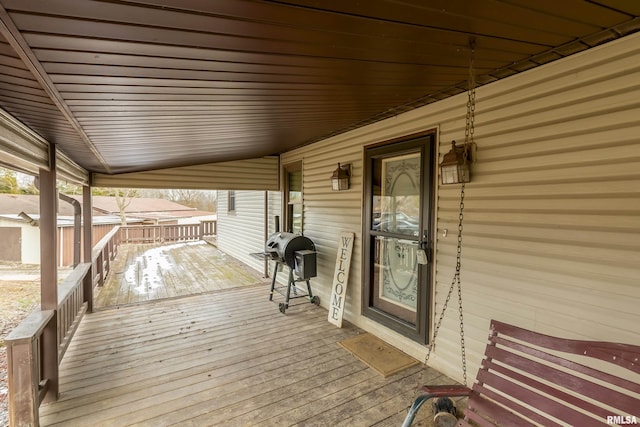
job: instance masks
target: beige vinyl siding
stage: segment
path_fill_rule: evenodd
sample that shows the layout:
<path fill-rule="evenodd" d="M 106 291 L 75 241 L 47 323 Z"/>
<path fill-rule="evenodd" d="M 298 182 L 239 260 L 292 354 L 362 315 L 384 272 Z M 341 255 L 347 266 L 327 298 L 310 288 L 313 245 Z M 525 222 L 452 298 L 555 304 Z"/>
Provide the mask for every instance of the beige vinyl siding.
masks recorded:
<path fill-rule="evenodd" d="M 283 193 L 279 192 L 269 192 L 268 230 L 267 237 L 270 236 L 276 232 L 276 230 L 282 231 L 284 229 L 283 220 L 283 208 L 282 203 L 283 197 Z M 275 262 L 269 261 L 267 265 L 268 270 L 267 270 L 269 278 L 273 277 Z M 286 283 L 287 280 L 281 272 L 278 277 L 279 282 Z M 261 251 L 264 251 L 264 241 Z"/>
<path fill-rule="evenodd" d="M 360 314 L 360 244 L 362 207 L 362 146 L 357 144 L 348 144 L 344 141 L 340 141 L 339 148 L 332 144 L 320 143 L 283 155 L 281 159 L 282 165 L 303 159 L 303 225 L 304 235 L 312 240 L 317 247 L 318 277 L 311 279 L 312 293 L 320 297 L 321 305 L 326 306 L 329 301 L 339 236 L 342 231 L 348 231 L 356 233 L 347 293 L 348 303 L 345 308 L 345 318 L 352 318 Z M 352 163 L 352 173 L 349 190 L 337 192 L 332 191 L 330 178 L 338 163 L 345 164 Z"/>
<path fill-rule="evenodd" d="M 273 192 L 269 191 L 268 210 L 268 230 L 267 237 L 276 232 L 276 229 L 282 230 L 282 194 L 279 192 Z M 279 221 L 279 225 L 276 227 L 276 216 Z"/>
<path fill-rule="evenodd" d="M 278 157 L 264 157 L 262 158 L 171 168 L 140 172 L 118 174 L 114 175 L 98 174 L 93 174 L 93 185 L 100 187 L 143 188 L 190 189 L 215 190 L 278 190 Z"/>
<path fill-rule="evenodd" d="M 20 171 L 34 176 L 39 174 L 40 169 L 49 170 L 49 145 L 47 141 L 25 126 L 4 110 L 0 109 L 0 166 Z M 56 171 L 58 180 L 65 181 L 79 185 L 89 185 L 89 173 L 74 162 L 60 150 L 56 150 Z"/>
<path fill-rule="evenodd" d="M 89 185 L 89 173 L 84 169 L 71 160 L 68 156 L 56 149 L 56 173 L 57 180 L 72 183 L 76 185 L 85 186 Z"/>
<path fill-rule="evenodd" d="M 497 319 L 559 336 L 640 344 L 640 191 L 640 33 L 477 89 L 475 132 L 477 162 L 472 166 L 472 182 L 466 185 L 462 261 L 462 280 L 469 377 L 473 379 L 483 353 L 490 319 Z M 467 94 L 462 94 L 282 155 L 281 163 L 304 160 L 305 234 L 319 244 L 320 276 L 313 281 L 326 306 L 340 230 L 357 232 L 345 314 L 348 320 L 376 334 L 422 360 L 426 348 L 360 316 L 361 266 L 362 159 L 364 146 L 435 128 L 438 132 L 440 158 L 448 151 L 452 139 L 463 142 Z M 439 314 L 454 273 L 460 186 L 437 186 L 437 225 L 434 314 Z M 461 370 L 457 302 L 452 301 L 429 364 L 460 380 Z M 328 180 L 338 161 L 355 165 L 350 191 L 333 193 Z"/>
<path fill-rule="evenodd" d="M 14 169 L 34 175 L 38 174 L 40 168 L 49 169 L 48 146 L 46 141 L 34 132 L 25 126 L 4 110 L 0 108 L 0 166 Z"/>
<path fill-rule="evenodd" d="M 253 253 L 264 252 L 265 236 L 265 191 L 235 191 L 235 204 L 236 208 L 234 212 L 228 212 L 228 191 L 218 191 L 217 243 L 218 248 L 224 252 L 234 257 L 260 272 L 264 272 L 264 262 L 249 255 Z M 269 212 L 267 236 L 273 232 L 274 226 L 273 215 L 279 214 L 280 206 L 280 194 L 273 192 L 268 192 L 268 208 Z"/>

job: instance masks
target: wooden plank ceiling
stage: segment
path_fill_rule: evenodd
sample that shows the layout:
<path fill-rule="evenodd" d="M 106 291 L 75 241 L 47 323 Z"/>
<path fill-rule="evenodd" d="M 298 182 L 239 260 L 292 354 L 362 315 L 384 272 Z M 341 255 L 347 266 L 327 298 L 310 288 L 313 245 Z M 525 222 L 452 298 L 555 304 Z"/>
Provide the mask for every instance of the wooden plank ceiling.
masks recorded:
<path fill-rule="evenodd" d="M 636 0 L 369 0 L 365 2 L 342 0 L 259 1 L 255 0 L 0 0 L 0 106 L 59 148 L 87 170 L 110 174 L 258 157 L 278 153 L 466 91 L 470 36 L 475 38 L 478 83 L 485 84 L 637 31 L 639 27 L 640 3 Z"/>

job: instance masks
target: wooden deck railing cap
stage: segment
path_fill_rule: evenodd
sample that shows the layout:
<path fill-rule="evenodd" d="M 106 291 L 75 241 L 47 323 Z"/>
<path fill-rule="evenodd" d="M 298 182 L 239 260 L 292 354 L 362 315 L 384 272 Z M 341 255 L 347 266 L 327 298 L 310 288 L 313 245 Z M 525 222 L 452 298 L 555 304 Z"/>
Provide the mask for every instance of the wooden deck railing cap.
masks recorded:
<path fill-rule="evenodd" d="M 13 342 L 17 343 L 22 342 L 28 342 L 33 341 L 39 337 L 43 330 L 55 313 L 55 310 L 47 310 L 43 311 L 37 309 L 30 314 L 15 328 L 5 337 L 5 342 Z"/>
<path fill-rule="evenodd" d="M 84 278 L 90 269 L 91 267 L 91 263 L 82 263 L 77 265 L 71 273 L 59 284 L 58 293 L 58 304 L 61 304 L 64 300 L 75 288 Z"/>
<path fill-rule="evenodd" d="M 92 261 L 95 261 L 101 252 L 107 244 L 120 230 L 121 226 L 116 226 L 95 245 L 92 251 Z"/>

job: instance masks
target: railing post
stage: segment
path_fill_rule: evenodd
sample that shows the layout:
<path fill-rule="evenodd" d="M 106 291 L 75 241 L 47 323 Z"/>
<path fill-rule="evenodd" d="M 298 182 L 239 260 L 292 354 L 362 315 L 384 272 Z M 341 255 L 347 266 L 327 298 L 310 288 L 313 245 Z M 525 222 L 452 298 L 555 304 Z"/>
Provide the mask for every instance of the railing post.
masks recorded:
<path fill-rule="evenodd" d="M 9 402 L 9 420 L 10 426 L 31 426 L 38 421 L 38 410 L 39 406 L 37 385 L 39 381 L 37 370 L 39 366 L 35 362 L 37 358 L 37 354 L 36 341 L 32 339 L 26 339 L 14 342 L 7 346 L 7 354 L 9 385 L 8 383 L 9 390 L 13 392 Z"/>
<path fill-rule="evenodd" d="M 40 352 L 44 349 L 44 345 L 41 341 L 42 334 L 48 324 L 55 321 L 55 312 L 51 310 L 42 311 L 38 310 L 32 313 L 5 338 L 7 349 L 9 401 L 9 426 L 39 426 L 39 415 L 38 408 L 44 394 L 51 385 L 50 378 L 40 376 L 40 367 L 43 362 L 43 358 L 48 357 Z M 57 360 L 57 350 L 55 354 Z"/>

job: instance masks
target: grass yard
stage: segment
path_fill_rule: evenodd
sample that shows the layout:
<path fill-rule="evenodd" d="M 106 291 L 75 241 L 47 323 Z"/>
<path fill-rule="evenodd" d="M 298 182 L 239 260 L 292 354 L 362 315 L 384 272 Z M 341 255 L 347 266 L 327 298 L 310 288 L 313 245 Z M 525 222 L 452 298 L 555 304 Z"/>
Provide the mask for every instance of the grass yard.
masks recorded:
<path fill-rule="evenodd" d="M 4 338 L 21 320 L 38 306 L 40 301 L 40 281 L 7 281 L 0 279 L 0 313 L 2 313 L 0 319 L 0 332 L 2 336 L 2 345 L 4 345 Z M 17 323 L 13 323 L 18 319 Z"/>

